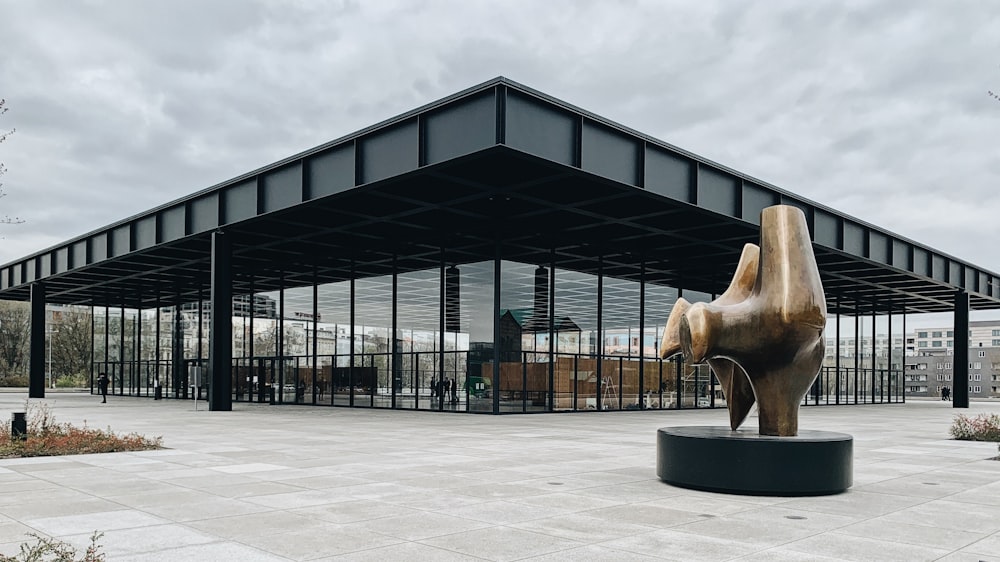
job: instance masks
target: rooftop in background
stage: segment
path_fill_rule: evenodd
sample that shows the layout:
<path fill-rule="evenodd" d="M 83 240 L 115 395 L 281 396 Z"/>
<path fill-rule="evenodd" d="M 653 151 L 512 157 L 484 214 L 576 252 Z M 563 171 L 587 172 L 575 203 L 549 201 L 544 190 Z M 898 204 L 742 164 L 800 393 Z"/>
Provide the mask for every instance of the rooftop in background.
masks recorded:
<path fill-rule="evenodd" d="M 570 105 L 505 78 L 497 78 L 457 94 L 48 249 L 0 268 L 0 298 L 27 300 L 31 283 L 44 280 L 48 302 L 108 305 L 141 308 L 199 300 L 210 276 L 210 233 L 222 228 L 233 235 L 235 292 L 249 292 L 251 278 L 257 292 L 437 266 L 442 258 L 453 264 L 490 259 L 501 241 L 505 259 L 528 263 L 557 263 L 563 268 L 670 285 L 707 293 L 721 293 L 727 286 L 744 243 L 757 241 L 760 210 L 775 203 L 799 206 L 805 213 L 831 311 L 951 311 L 956 290 L 968 291 L 972 309 L 1000 308 L 1000 275 L 886 231 Z"/>

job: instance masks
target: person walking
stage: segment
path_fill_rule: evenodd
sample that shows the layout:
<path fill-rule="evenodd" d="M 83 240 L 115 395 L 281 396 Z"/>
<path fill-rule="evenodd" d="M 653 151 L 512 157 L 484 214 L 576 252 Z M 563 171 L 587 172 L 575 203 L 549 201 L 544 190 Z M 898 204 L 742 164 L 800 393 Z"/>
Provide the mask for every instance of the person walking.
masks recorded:
<path fill-rule="evenodd" d="M 106 373 L 100 372 L 98 378 L 98 387 L 99 391 L 102 396 L 102 403 L 106 403 L 106 401 L 109 383 L 109 379 Z"/>

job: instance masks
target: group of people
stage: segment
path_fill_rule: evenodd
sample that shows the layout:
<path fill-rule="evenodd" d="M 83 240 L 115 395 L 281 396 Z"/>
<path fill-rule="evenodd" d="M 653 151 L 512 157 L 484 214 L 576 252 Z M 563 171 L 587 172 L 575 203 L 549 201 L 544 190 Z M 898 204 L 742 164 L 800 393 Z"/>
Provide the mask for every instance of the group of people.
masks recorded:
<path fill-rule="evenodd" d="M 431 392 L 431 397 L 443 397 L 448 398 L 451 403 L 456 403 L 459 401 L 458 396 L 458 385 L 456 380 L 451 378 L 450 378 L 432 380 L 430 388 Z"/>

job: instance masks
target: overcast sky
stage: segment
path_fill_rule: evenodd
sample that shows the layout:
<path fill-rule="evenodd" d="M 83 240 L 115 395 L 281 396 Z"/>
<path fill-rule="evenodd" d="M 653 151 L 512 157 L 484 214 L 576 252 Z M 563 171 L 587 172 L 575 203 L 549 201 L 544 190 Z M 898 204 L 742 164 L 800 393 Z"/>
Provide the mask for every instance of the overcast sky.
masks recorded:
<path fill-rule="evenodd" d="M 1000 273 L 1000 102 L 986 91 L 1000 91 L 1000 2 L 995 0 L 850 2 L 838 1 L 512 1 L 387 1 L 352 2 L 152 1 L 29 2 L 0 0 L 0 94 L 11 110 L 0 118 L 0 129 L 18 129 L 0 148 L 0 161 L 7 166 L 0 214 L 22 217 L 25 224 L 0 227 L 0 264 L 13 260 L 487 80 L 500 74 L 630 127 L 988 269 Z"/>

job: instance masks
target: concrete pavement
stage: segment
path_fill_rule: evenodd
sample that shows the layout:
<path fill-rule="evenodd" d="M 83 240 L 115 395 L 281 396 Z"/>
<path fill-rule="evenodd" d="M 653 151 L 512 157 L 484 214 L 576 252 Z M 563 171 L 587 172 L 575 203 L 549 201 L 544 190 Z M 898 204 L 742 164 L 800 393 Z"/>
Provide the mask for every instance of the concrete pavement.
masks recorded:
<path fill-rule="evenodd" d="M 920 401 L 899 405 L 802 408 L 800 428 L 846 432 L 855 436 L 855 485 L 846 493 L 828 497 L 794 498 L 738 496 L 685 490 L 659 482 L 655 473 L 655 429 L 672 425 L 725 425 L 726 411 L 634 412 L 502 416 L 249 404 L 236 404 L 234 412 L 207 412 L 207 404 L 111 396 L 108 405 L 85 393 L 51 393 L 47 399 L 58 421 L 162 437 L 167 450 L 143 452 L 0 460 L 0 552 L 14 554 L 29 531 L 48 535 L 84 547 L 92 531 L 104 531 L 103 550 L 110 560 L 148 561 L 171 560 L 592 560 L 1000 560 L 1000 462 L 986 459 L 997 455 L 997 444 L 951 441 L 946 433 L 956 410 L 941 401 Z M 2 420 L 23 409 L 26 394 L 0 393 Z M 974 403 L 967 413 L 1000 412 L 1000 403 Z"/>

